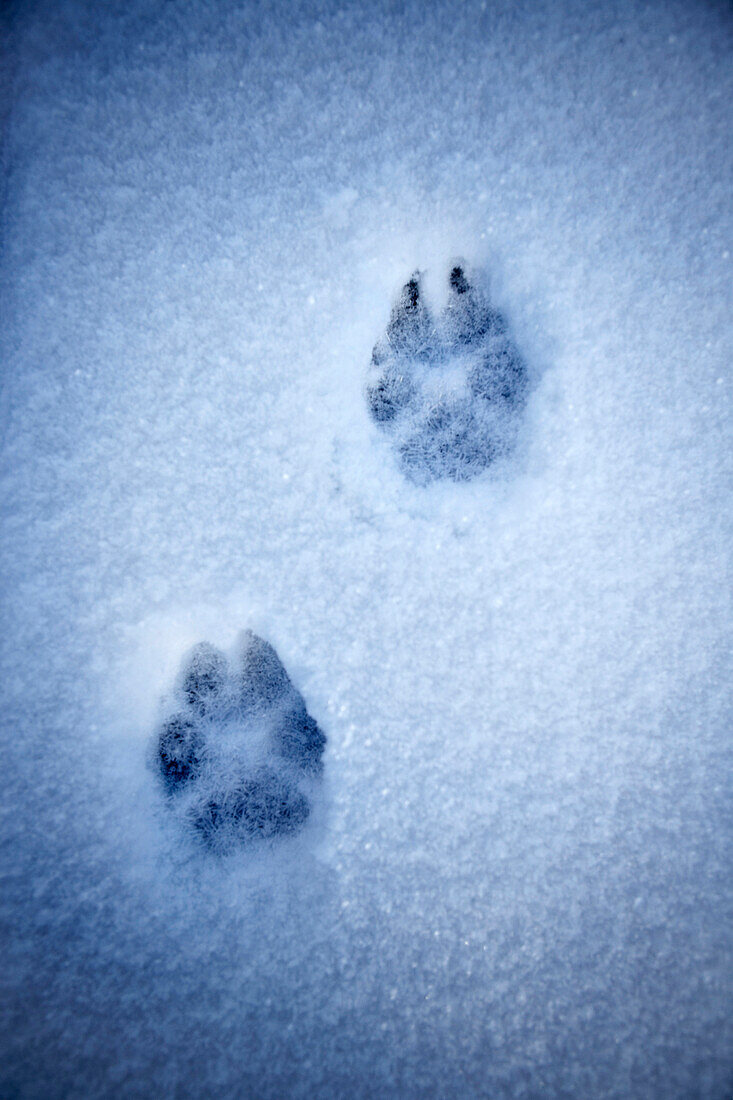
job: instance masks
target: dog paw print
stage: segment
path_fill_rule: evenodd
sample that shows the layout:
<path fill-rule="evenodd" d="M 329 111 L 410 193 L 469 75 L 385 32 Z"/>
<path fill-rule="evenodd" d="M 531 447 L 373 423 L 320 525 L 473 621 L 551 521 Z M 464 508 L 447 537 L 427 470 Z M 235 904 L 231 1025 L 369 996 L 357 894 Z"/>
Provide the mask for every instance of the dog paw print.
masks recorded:
<path fill-rule="evenodd" d="M 326 739 L 289 677 L 273 646 L 249 631 L 241 636 L 233 659 L 207 643 L 198 644 L 183 662 L 174 691 L 172 711 L 157 733 L 156 765 L 172 811 L 211 849 L 223 853 L 239 845 L 296 834 L 306 823 L 322 772 Z"/>
<path fill-rule="evenodd" d="M 418 485 L 445 478 L 460 481 L 470 480 L 514 447 L 528 393 L 527 367 L 510 334 L 506 320 L 478 287 L 470 282 L 462 265 L 455 265 L 449 273 L 448 302 L 441 314 L 435 319 L 424 300 L 419 272 L 414 274 L 404 286 L 384 334 L 373 349 L 367 393 L 369 412 L 377 427 L 390 438 L 406 476 Z"/>

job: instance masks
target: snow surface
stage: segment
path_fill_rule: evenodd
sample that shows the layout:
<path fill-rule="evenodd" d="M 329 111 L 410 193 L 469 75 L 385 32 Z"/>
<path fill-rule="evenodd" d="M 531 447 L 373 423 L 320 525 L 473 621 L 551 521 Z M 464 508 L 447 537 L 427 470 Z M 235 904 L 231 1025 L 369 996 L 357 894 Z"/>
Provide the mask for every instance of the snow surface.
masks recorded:
<path fill-rule="evenodd" d="M 516 0 L 398 3 L 29 0 L 4 6 L 2 275 L 3 579 L 3 1097 L 554 1097 L 723 1098 L 731 1088 L 730 662 L 731 18 L 728 5 L 700 0 Z M 204 639 L 227 649 L 245 627 L 270 640 L 327 738 L 323 812 L 294 840 L 222 860 L 191 853 L 166 815 L 157 779 L 146 763 L 158 708 L 188 648 Z M 457 256 L 491 271 L 493 293 L 537 378 L 513 463 L 464 485 L 410 486 L 366 411 L 366 369 L 399 287 L 416 268 L 440 279 Z"/>

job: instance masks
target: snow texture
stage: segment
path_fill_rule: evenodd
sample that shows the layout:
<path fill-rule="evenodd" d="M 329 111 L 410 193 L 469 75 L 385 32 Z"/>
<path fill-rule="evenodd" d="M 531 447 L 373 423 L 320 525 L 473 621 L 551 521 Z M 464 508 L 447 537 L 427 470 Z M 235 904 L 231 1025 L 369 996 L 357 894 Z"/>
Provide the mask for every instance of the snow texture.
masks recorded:
<path fill-rule="evenodd" d="M 216 0 L 27 0 L 3 5 L 0 285 L 2 593 L 2 1031 L 0 1095 L 19 1098 L 184 1097 L 656 1100 L 721 1100 L 731 1094 L 731 500 L 731 12 L 717 0 Z M 327 733 L 322 774 L 296 781 L 312 809 L 298 832 L 215 854 L 179 816 L 200 778 L 167 795 L 155 754 L 160 724 L 181 710 L 181 664 L 203 638 L 234 666 L 241 629 L 269 642 L 316 725 Z M 389 431 L 372 419 L 366 397 L 370 356 L 412 271 L 437 325 L 453 267 L 488 292 L 527 368 L 529 385 L 510 448 L 468 479 L 409 477 Z M 222 746 L 244 756 L 238 733 L 223 724 Z"/>

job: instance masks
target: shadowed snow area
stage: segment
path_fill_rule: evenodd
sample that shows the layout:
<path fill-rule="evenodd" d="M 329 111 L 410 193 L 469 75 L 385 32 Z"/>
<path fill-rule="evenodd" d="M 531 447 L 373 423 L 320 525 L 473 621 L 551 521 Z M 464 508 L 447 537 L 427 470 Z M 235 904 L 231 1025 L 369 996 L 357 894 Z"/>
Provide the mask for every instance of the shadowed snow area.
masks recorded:
<path fill-rule="evenodd" d="M 730 685 L 730 192 L 731 14 L 726 4 L 691 0 L 375 3 L 31 0 L 4 6 L 2 317 L 3 833 L 3 1028 L 0 1093 L 8 1097 L 506 1098 L 723 1098 L 731 1085 Z M 165 697 L 196 644 L 234 654 L 240 630 L 269 642 L 326 743 L 313 811 L 297 830 L 217 856 L 185 836 L 149 758 Z M 465 478 L 406 476 L 398 441 L 369 415 L 369 360 L 413 271 L 435 316 L 442 316 L 452 269 L 482 273 L 530 379 L 508 448 Z M 440 389 L 464 401 L 470 372 L 447 365 Z"/>

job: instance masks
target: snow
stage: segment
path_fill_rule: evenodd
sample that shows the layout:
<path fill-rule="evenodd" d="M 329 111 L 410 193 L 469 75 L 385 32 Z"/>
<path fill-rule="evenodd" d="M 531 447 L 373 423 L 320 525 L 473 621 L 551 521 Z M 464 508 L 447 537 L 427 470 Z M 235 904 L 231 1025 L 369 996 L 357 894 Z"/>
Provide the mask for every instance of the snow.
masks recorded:
<path fill-rule="evenodd" d="M 724 5 L 690 0 L 449 3 L 111 2 L 33 0 L 8 6 L 2 257 L 3 742 L 3 1096 L 502 1097 L 722 1097 L 730 1084 L 730 424 L 730 15 Z M 298 837 L 218 861 L 183 844 L 148 761 L 160 706 L 188 650 L 203 639 L 228 651 L 245 628 L 269 640 L 326 737 L 323 807 Z M 401 285 L 418 268 L 434 296 L 457 257 L 490 273 L 492 293 L 536 379 L 512 459 L 468 483 L 410 484 L 367 412 L 367 367 Z"/>

